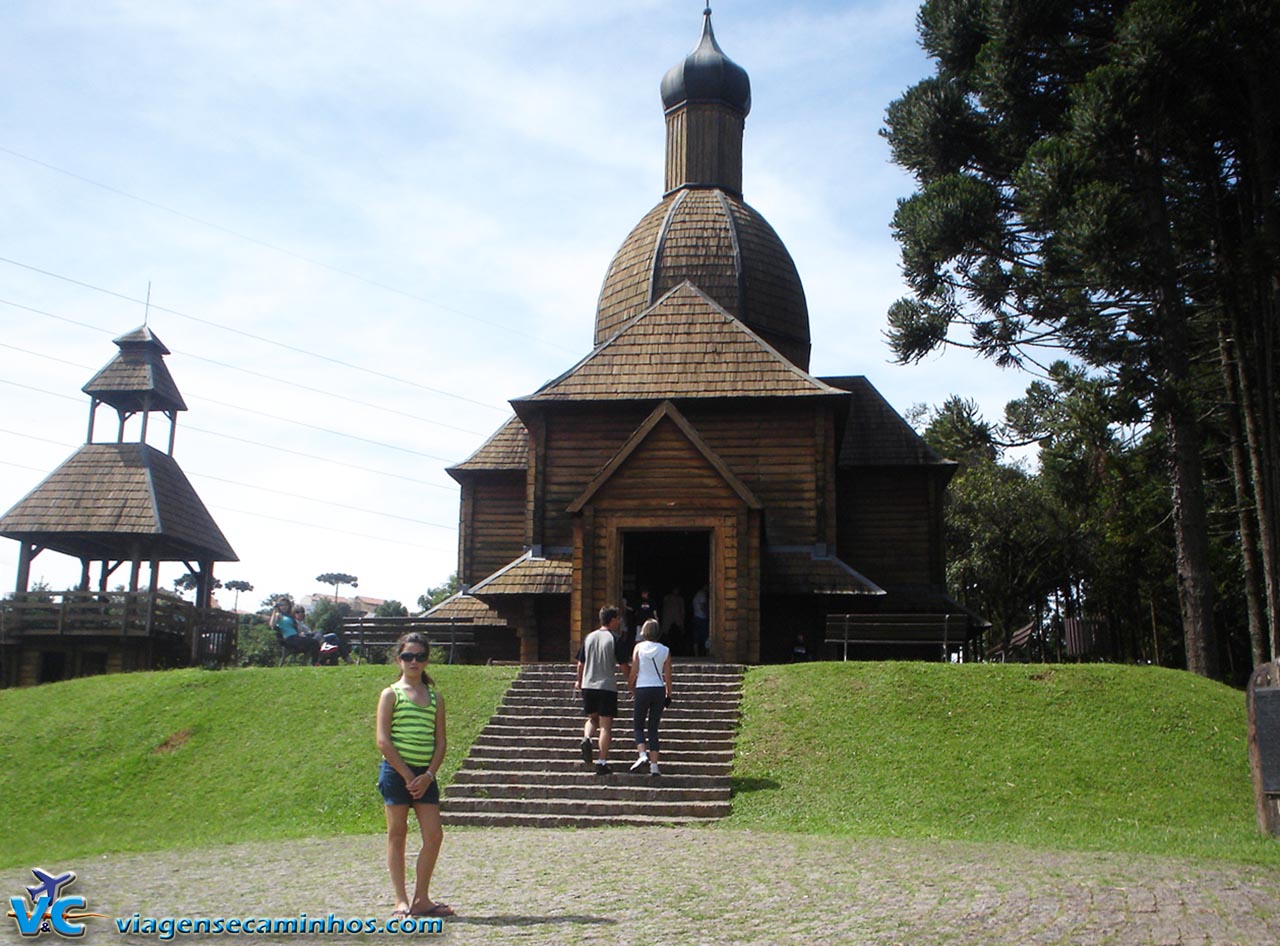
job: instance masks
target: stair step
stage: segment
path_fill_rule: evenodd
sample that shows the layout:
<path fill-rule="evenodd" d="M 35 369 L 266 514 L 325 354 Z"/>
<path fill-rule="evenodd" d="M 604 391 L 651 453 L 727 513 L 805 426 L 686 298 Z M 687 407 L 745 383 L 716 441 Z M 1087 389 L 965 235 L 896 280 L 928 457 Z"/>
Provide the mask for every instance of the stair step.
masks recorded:
<path fill-rule="evenodd" d="M 582 704 L 581 691 L 568 688 L 551 689 L 541 688 L 509 689 L 501 704 L 526 708 L 535 708 L 548 706 L 570 708 L 581 712 Z M 741 692 L 726 692 L 700 691 L 684 688 L 673 691 L 672 709 L 713 709 L 720 708 L 736 710 L 741 706 L 742 696 Z M 631 693 L 624 690 L 618 692 L 618 705 L 630 708 L 635 702 Z"/>
<path fill-rule="evenodd" d="M 651 778 L 646 768 L 631 774 L 634 697 L 623 688 L 619 694 L 619 716 L 615 718 L 611 776 L 600 776 L 579 755 L 583 719 L 579 691 L 573 690 L 574 666 L 562 664 L 524 666 L 445 791 L 441 818 L 449 825 L 517 825 L 532 826 L 659 825 L 703 822 L 728 815 L 732 809 L 730 775 L 742 695 L 742 667 L 733 665 L 677 663 L 674 674 L 678 691 L 662 722 L 663 745 L 662 778 Z"/>
<path fill-rule="evenodd" d="M 478 762 L 489 760 L 493 762 L 533 762 L 546 763 L 566 759 L 583 766 L 582 757 L 574 749 L 565 749 L 558 751 L 541 746 L 521 745 L 480 745 L 478 741 L 471 749 L 471 754 L 467 757 Z M 733 761 L 733 749 L 731 744 L 722 749 L 689 749 L 678 751 L 672 748 L 663 752 L 675 762 L 721 762 L 727 765 Z M 636 751 L 618 746 L 618 750 L 608 754 L 614 759 L 625 759 L 629 767 Z"/>
<path fill-rule="evenodd" d="M 718 818 L 727 816 L 732 810 L 729 801 L 686 801 L 682 800 L 634 802 L 604 799 L 520 799 L 451 797 L 442 806 L 442 812 L 446 810 L 452 813 L 470 811 L 499 814 L 505 813 L 557 815 L 630 814 L 633 808 L 637 814 L 649 816 Z"/>
<path fill-rule="evenodd" d="M 473 771 L 521 773 L 534 772 L 580 774 L 585 778 L 591 777 L 592 772 L 581 759 L 558 758 L 553 760 L 518 758 L 480 758 L 468 755 L 460 771 Z M 661 763 L 664 774 L 717 776 L 727 778 L 731 770 L 730 762 L 695 762 L 681 759 L 665 760 Z M 618 756 L 619 765 L 623 759 L 631 760 L 626 756 Z"/>
<path fill-rule="evenodd" d="M 637 804 L 664 801 L 674 795 L 685 801 L 727 802 L 731 796 L 730 787 L 692 788 L 666 784 L 668 777 L 653 778 L 646 770 L 639 776 L 644 782 L 629 779 L 625 784 L 613 784 L 625 773 L 616 771 L 613 777 L 592 777 L 593 783 L 578 782 L 571 784 L 538 785 L 479 782 L 463 785 L 451 784 L 450 801 L 460 798 L 513 799 L 522 800 L 577 800 L 620 801 Z"/>
<path fill-rule="evenodd" d="M 556 815 L 525 813 L 451 812 L 441 811 L 441 820 L 447 826 L 568 828 L 617 827 L 656 827 L 691 824 L 719 816 L 693 817 L 662 817 L 622 813 L 602 814 Z"/>
<path fill-rule="evenodd" d="M 673 687 L 725 692 L 738 692 L 741 688 L 742 682 L 740 677 L 720 677 L 704 675 L 672 674 Z M 562 687 L 572 689 L 577 675 L 571 671 L 560 674 L 546 674 L 538 675 L 520 674 L 511 684 L 518 689 L 529 689 L 534 688 L 555 690 Z M 623 689 L 627 678 L 619 672 L 614 679 L 619 689 Z"/>
<path fill-rule="evenodd" d="M 549 791 L 558 788 L 594 787 L 598 791 L 602 785 L 585 765 L 581 765 L 575 772 L 507 771 L 491 769 L 465 769 L 455 772 L 446 791 L 467 794 L 472 786 L 496 786 L 502 789 Z M 673 769 L 664 761 L 662 778 L 655 780 L 646 773 L 631 773 L 621 764 L 615 767 L 615 773 L 605 788 L 655 788 L 659 786 L 665 791 L 675 789 L 731 791 L 726 779 L 714 775 L 675 774 Z"/>
<path fill-rule="evenodd" d="M 582 740 L 581 720 L 577 726 L 540 726 L 524 725 L 505 717 L 503 723 L 490 723 L 476 740 L 476 745 L 537 745 L 576 749 Z M 733 730 L 696 730 L 692 728 L 668 728 L 664 725 L 658 735 L 664 744 L 693 746 L 704 745 L 733 745 Z M 635 733 L 630 726 L 613 726 L 613 745 L 635 742 Z"/>
<path fill-rule="evenodd" d="M 575 728 L 581 731 L 586 718 L 581 712 L 552 712 L 520 713 L 503 710 L 490 717 L 489 724 L 504 726 L 518 726 L 523 728 L 562 729 L 569 732 Z M 728 734 L 736 733 L 738 721 L 736 717 L 718 713 L 714 715 L 681 714 L 670 720 L 664 713 L 661 725 L 662 731 L 703 729 L 719 731 Z M 613 718 L 613 731 L 618 732 L 623 730 L 632 731 L 634 720 L 632 713 L 621 713 Z"/>
<path fill-rule="evenodd" d="M 580 705 L 575 707 L 565 706 L 530 707 L 517 713 L 511 709 L 500 707 L 494 717 L 517 715 L 522 719 L 533 720 L 544 720 L 550 722 L 569 720 L 576 720 L 580 726 L 585 718 Z M 689 719 L 704 720 L 717 720 L 733 723 L 737 722 L 740 712 L 736 709 L 706 709 L 695 712 L 676 707 L 674 703 L 672 709 L 663 714 L 663 724 Z M 631 719 L 633 715 L 631 708 L 620 705 L 618 714 L 614 719 Z"/>

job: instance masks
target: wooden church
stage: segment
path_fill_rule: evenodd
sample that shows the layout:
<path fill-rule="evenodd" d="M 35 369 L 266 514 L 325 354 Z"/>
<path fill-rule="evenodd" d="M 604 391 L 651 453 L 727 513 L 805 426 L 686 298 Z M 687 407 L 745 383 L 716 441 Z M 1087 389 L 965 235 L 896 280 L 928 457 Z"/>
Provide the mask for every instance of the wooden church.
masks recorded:
<path fill-rule="evenodd" d="M 955 464 L 936 455 L 862 376 L 817 378 L 809 373 L 811 343 L 805 293 L 789 252 L 766 220 L 742 199 L 742 133 L 751 102 L 748 74 L 721 52 L 706 11 L 698 45 L 660 83 L 666 122 L 666 178 L 663 198 L 630 232 L 610 264 L 599 297 L 592 350 L 579 362 L 532 393 L 512 399 L 514 415 L 470 457 L 448 470 L 461 487 L 459 577 L 464 590 L 428 613 L 429 620 L 470 624 L 484 655 L 527 662 L 569 659 L 604 603 L 638 605 L 645 590 L 657 608 L 683 601 L 682 613 L 662 615 L 677 653 L 689 653 L 692 599 L 704 588 L 711 659 L 750 663 L 789 659 L 802 634 L 808 658 L 825 656 L 830 627 L 851 627 L 855 656 L 944 657 L 957 654 L 982 623 L 945 594 L 942 502 Z M 922 648 L 918 629 L 942 625 L 955 646 Z"/>

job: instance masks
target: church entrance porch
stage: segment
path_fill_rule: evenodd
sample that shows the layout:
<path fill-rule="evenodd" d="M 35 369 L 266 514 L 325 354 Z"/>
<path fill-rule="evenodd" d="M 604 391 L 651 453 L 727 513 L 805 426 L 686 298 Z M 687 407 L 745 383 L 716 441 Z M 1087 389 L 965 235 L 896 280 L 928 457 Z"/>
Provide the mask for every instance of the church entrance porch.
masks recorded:
<path fill-rule="evenodd" d="M 582 635 L 598 625 L 597 613 L 601 605 L 619 603 L 625 596 L 633 609 L 641 588 L 647 586 L 661 615 L 662 597 L 679 584 L 687 621 L 692 621 L 692 600 L 704 581 L 707 588 L 711 657 L 717 661 L 754 662 L 759 656 L 758 591 L 760 562 L 758 513 L 748 510 L 718 515 L 612 513 L 588 509 L 578 521 L 575 533 L 573 610 L 578 619 L 572 646 L 576 649 Z M 685 625 L 677 642 L 677 654 L 692 653 L 691 629 Z"/>
<path fill-rule="evenodd" d="M 631 611 L 636 614 L 636 633 L 643 621 L 643 594 L 647 589 L 649 605 L 663 628 L 662 642 L 671 647 L 674 656 L 695 656 L 695 642 L 693 630 L 693 600 L 699 589 L 707 589 L 708 615 L 712 606 L 710 599 L 711 539 L 710 530 L 638 530 L 622 532 L 623 587 L 622 595 Z"/>

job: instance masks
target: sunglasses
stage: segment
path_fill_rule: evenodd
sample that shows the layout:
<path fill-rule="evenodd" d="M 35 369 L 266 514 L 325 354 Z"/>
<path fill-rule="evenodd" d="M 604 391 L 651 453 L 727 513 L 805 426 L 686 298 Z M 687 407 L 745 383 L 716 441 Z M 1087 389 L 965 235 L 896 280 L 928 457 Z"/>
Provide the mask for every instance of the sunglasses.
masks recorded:
<path fill-rule="evenodd" d="M 427 658 L 426 652 L 401 652 L 398 656 L 402 661 L 411 662 L 426 662 Z"/>

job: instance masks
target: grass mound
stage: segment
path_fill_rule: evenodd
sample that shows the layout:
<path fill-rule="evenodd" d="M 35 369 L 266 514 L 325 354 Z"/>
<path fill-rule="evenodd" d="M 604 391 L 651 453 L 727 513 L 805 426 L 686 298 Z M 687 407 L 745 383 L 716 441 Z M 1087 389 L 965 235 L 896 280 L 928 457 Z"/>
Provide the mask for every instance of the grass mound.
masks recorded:
<path fill-rule="evenodd" d="M 10 739 L 10 755 L 0 772 L 0 794 L 7 813 L 0 864 L 29 866 L 91 853 L 193 847 L 231 842 L 383 831 L 385 824 L 375 785 L 379 754 L 373 741 L 377 693 L 397 677 L 393 667 L 364 665 L 327 668 L 291 667 L 213 672 L 191 670 L 100 676 L 27 689 L 0 691 L 0 712 Z M 429 670 L 446 701 L 450 753 L 440 774 L 446 785 L 515 674 L 515 669 L 433 665 Z"/>
<path fill-rule="evenodd" d="M 1103 665 L 952 665 L 917 663 L 816 663 L 754 669 L 748 673 L 736 763 L 733 825 L 776 830 L 1017 843 L 1037 847 L 1111 850 L 1253 861 L 1280 865 L 1280 842 L 1262 837 L 1256 827 L 1246 744 L 1245 698 L 1241 692 L 1184 672 L 1156 668 Z"/>
<path fill-rule="evenodd" d="M 1280 843 L 1256 831 L 1246 749 L 1244 694 L 1188 674 L 1161 669 L 1106 666 L 951 665 L 916 663 L 815 663 L 751 669 L 747 674 L 734 778 L 734 811 L 724 827 L 877 837 L 934 838 L 1223 859 L 1280 866 Z M 104 676 L 0 693 L 0 718 L 6 721 L 11 746 L 0 779 L 6 814 L 0 865 L 28 867 L 102 853 L 204 847 L 230 842 L 382 832 L 385 824 L 375 786 L 374 715 L 377 693 L 395 677 L 389 666 L 251 668 L 216 673 L 194 670 Z M 432 666 L 447 705 L 451 749 L 440 779 L 446 785 L 498 703 L 517 668 Z"/>

